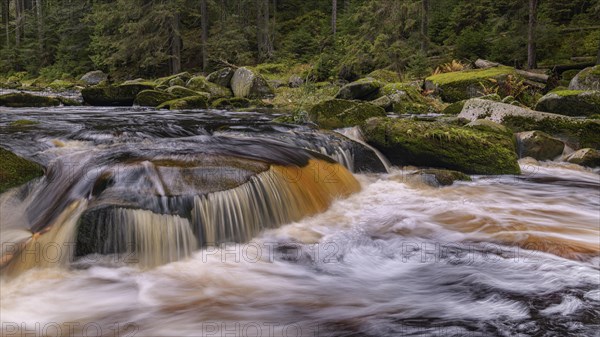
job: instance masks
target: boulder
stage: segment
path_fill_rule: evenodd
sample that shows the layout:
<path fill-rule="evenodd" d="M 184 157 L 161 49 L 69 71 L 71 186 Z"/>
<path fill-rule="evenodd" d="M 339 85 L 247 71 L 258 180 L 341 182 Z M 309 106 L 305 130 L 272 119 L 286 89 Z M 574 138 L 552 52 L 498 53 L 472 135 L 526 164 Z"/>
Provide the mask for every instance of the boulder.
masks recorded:
<path fill-rule="evenodd" d="M 251 104 L 250 100 L 249 100 L 245 98 L 233 97 L 231 98 L 221 98 L 216 100 L 211 103 L 211 107 L 218 109 L 235 108 L 246 108 L 250 106 Z"/>
<path fill-rule="evenodd" d="M 501 133 L 509 135 L 513 135 L 513 132 L 505 126 L 490 120 L 482 119 L 477 119 L 465 125 L 467 127 L 468 127 L 484 131 L 494 132 Z"/>
<path fill-rule="evenodd" d="M 187 109 L 205 109 L 208 107 L 208 103 L 210 95 L 206 93 L 200 93 L 196 96 L 190 96 L 182 98 L 179 98 L 164 102 L 157 107 L 159 109 L 182 110 Z"/>
<path fill-rule="evenodd" d="M 231 83 L 231 80 L 234 74 L 235 70 L 229 67 L 226 67 L 211 73 L 206 77 L 207 80 L 218 85 L 229 88 Z"/>
<path fill-rule="evenodd" d="M 445 107 L 442 113 L 446 115 L 456 115 L 460 114 L 465 104 L 466 100 L 456 102 L 452 103 Z"/>
<path fill-rule="evenodd" d="M 250 98 L 260 98 L 273 97 L 274 93 L 273 89 L 268 84 L 266 80 L 260 75 L 246 68 L 242 67 L 236 70 L 231 80 L 231 88 L 235 97 Z"/>
<path fill-rule="evenodd" d="M 80 81 L 88 85 L 96 85 L 108 79 L 108 75 L 105 73 L 99 70 L 94 70 L 96 71 L 91 71 L 83 75 L 80 79 Z"/>
<path fill-rule="evenodd" d="M 18 156 L 11 152 L 3 148 L 0 148 L 0 194 L 11 188 L 19 186 L 37 177 L 42 176 L 44 172 L 42 166 Z"/>
<path fill-rule="evenodd" d="M 398 114 L 419 114 L 431 112 L 432 108 L 421 94 L 418 88 L 404 83 L 391 83 L 382 87 L 379 91 L 379 97 L 370 103 L 380 106 L 389 112 L 394 112 Z"/>
<path fill-rule="evenodd" d="M 185 86 L 186 84 L 186 83 L 182 78 L 178 77 L 176 78 L 174 78 L 170 80 L 169 79 L 168 86 Z"/>
<path fill-rule="evenodd" d="M 419 177 L 422 182 L 433 187 L 448 186 L 452 185 L 456 181 L 472 181 L 470 176 L 461 172 L 451 170 L 437 169 L 422 169 L 414 172 L 410 173 L 411 176 L 415 176 Z"/>
<path fill-rule="evenodd" d="M 192 96 L 196 96 L 200 93 L 191 89 L 189 89 L 183 86 L 173 86 L 166 89 L 167 92 L 173 95 L 177 98 L 180 98 Z"/>
<path fill-rule="evenodd" d="M 75 84 L 71 82 L 62 80 L 53 80 L 48 86 L 48 88 L 54 91 L 62 91 L 66 90 L 71 89 L 76 86 L 75 85 Z"/>
<path fill-rule="evenodd" d="M 229 97 L 233 96 L 231 90 L 226 87 L 218 85 L 214 83 L 208 81 L 205 77 L 201 76 L 197 76 L 192 78 L 187 82 L 186 87 L 192 90 L 209 93 L 212 98 Z"/>
<path fill-rule="evenodd" d="M 576 164 L 589 167 L 600 167 L 600 151 L 593 149 L 589 148 L 585 148 L 574 152 L 565 157 L 565 161 Z"/>
<path fill-rule="evenodd" d="M 136 95 L 135 103 L 141 106 L 155 107 L 159 105 L 164 102 L 177 98 L 176 96 L 171 94 L 167 92 L 155 90 L 144 90 Z"/>
<path fill-rule="evenodd" d="M 61 104 L 60 100 L 54 97 L 42 96 L 34 95 L 27 93 L 12 93 L 8 94 L 0 95 L 0 106 L 13 107 L 17 108 L 20 107 L 42 107 L 57 106 Z"/>
<path fill-rule="evenodd" d="M 183 72 L 169 76 L 160 78 L 155 81 L 156 85 L 159 86 L 165 86 L 167 87 L 175 85 L 184 85 L 181 83 L 185 83 L 189 81 L 192 77 L 191 73 L 186 72 Z M 175 84 L 170 84 L 172 82 Z"/>
<path fill-rule="evenodd" d="M 518 133 L 516 135 L 518 142 L 518 150 L 520 158 L 529 157 L 539 160 L 551 160 L 559 156 L 563 153 L 565 146 L 563 142 L 541 131 L 527 131 Z"/>
<path fill-rule="evenodd" d="M 589 116 L 595 114 L 600 114 L 600 91 L 561 90 L 553 91 L 540 98 L 536 106 L 536 110 L 570 116 Z"/>
<path fill-rule="evenodd" d="M 520 170 L 513 138 L 505 134 L 484 131 L 475 129 L 436 122 L 416 121 L 407 119 L 371 118 L 364 123 L 362 127 L 367 142 L 382 152 L 394 165 L 410 165 L 440 168 L 455 170 L 470 174 L 519 174 Z"/>
<path fill-rule="evenodd" d="M 600 90 L 600 65 L 595 65 L 597 66 L 587 68 L 578 73 L 570 82 L 568 88 L 571 90 Z"/>
<path fill-rule="evenodd" d="M 288 86 L 291 88 L 297 88 L 304 84 L 304 79 L 298 75 L 291 75 L 289 79 L 288 80 Z"/>
<path fill-rule="evenodd" d="M 381 82 L 390 83 L 394 83 L 401 82 L 401 79 L 400 75 L 396 72 L 388 70 L 382 69 L 378 69 L 368 74 L 367 77 L 372 78 Z"/>
<path fill-rule="evenodd" d="M 84 88 L 81 92 L 85 103 L 96 106 L 131 106 L 134 102 L 137 94 L 144 90 L 153 90 L 155 86 L 143 83 L 133 83 L 129 84 L 102 86 L 96 86 Z"/>
<path fill-rule="evenodd" d="M 370 78 L 366 78 L 344 85 L 338 92 L 334 97 L 338 99 L 357 100 L 372 100 L 376 98 L 379 94 L 379 90 L 383 85 L 382 83 L 374 79 Z"/>
<path fill-rule="evenodd" d="M 309 113 L 309 118 L 323 128 L 330 129 L 348 127 L 359 125 L 367 119 L 373 117 L 386 116 L 385 110 L 373 104 L 339 99 L 334 99 L 321 102 L 312 107 Z"/>
<path fill-rule="evenodd" d="M 499 66 L 485 69 L 476 69 L 445 73 L 434 75 L 426 78 L 424 86 L 426 90 L 439 94 L 444 101 L 453 103 L 454 102 L 485 95 L 482 85 L 486 87 L 491 87 L 505 79 L 510 75 L 516 76 L 515 68 L 503 66 Z"/>
<path fill-rule="evenodd" d="M 457 117 L 473 121 L 479 119 L 484 119 L 493 121 L 501 124 L 507 127 L 514 132 L 530 131 L 537 130 L 545 132 L 565 142 L 572 148 L 577 149 L 586 147 L 595 148 L 600 148 L 600 120 L 580 119 L 549 113 L 536 111 L 509 104 L 479 99 L 471 99 L 466 101 L 462 111 Z"/>

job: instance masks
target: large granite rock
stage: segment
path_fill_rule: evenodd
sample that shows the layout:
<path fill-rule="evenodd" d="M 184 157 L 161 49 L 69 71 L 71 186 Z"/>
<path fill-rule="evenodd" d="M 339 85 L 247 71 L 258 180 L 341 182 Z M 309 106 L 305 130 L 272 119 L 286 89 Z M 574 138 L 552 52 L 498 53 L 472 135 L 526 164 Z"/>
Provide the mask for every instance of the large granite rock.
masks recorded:
<path fill-rule="evenodd" d="M 250 98 L 265 98 L 274 96 L 274 92 L 265 79 L 260 75 L 246 68 L 242 67 L 236 70 L 231 80 L 231 88 L 235 97 Z"/>
<path fill-rule="evenodd" d="M 359 125 L 369 118 L 373 117 L 386 116 L 385 109 L 369 103 L 336 99 L 321 102 L 312 107 L 309 113 L 309 118 L 323 128 L 330 129 L 348 127 Z"/>
<path fill-rule="evenodd" d="M 600 65 L 596 65 L 596 66 L 584 69 L 580 72 L 570 81 L 569 86 L 569 90 L 600 90 Z"/>
<path fill-rule="evenodd" d="M 600 91 L 563 90 L 559 90 L 548 93 L 537 101 L 536 110 L 570 116 L 588 116 L 596 114 L 600 114 Z"/>
<path fill-rule="evenodd" d="M 563 142 L 541 131 L 527 131 L 516 134 L 519 146 L 519 154 L 521 158 L 530 157 L 539 160 L 551 160 L 558 157 L 563 153 L 565 146 Z"/>
<path fill-rule="evenodd" d="M 108 79 L 108 75 L 102 71 L 98 70 L 94 70 L 96 71 L 91 71 L 83 75 L 80 79 L 81 82 L 83 82 L 88 85 L 96 85 Z"/>

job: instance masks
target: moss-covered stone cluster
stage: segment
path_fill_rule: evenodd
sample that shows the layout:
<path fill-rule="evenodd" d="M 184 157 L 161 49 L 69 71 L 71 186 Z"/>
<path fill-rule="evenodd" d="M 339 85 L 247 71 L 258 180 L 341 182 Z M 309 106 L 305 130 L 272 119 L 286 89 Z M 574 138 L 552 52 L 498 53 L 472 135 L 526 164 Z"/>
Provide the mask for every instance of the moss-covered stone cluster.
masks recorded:
<path fill-rule="evenodd" d="M 486 69 L 478 69 L 455 72 L 444 73 L 431 76 L 426 78 L 425 83 L 425 88 L 439 94 L 444 101 L 452 103 L 471 98 L 481 96 L 485 94 L 484 89 L 492 87 L 504 79 L 509 75 L 516 76 L 516 71 L 513 67 L 500 66 Z"/>
<path fill-rule="evenodd" d="M 0 194 L 9 189 L 23 184 L 35 178 L 44 174 L 43 168 L 39 165 L 16 155 L 10 151 L 0 148 Z"/>

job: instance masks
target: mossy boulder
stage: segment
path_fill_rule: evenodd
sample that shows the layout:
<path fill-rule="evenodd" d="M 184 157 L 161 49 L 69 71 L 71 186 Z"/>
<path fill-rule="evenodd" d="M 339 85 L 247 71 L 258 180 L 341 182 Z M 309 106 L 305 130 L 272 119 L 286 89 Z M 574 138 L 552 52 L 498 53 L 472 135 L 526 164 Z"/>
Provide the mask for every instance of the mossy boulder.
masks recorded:
<path fill-rule="evenodd" d="M 491 87 L 507 78 L 509 75 L 516 76 L 515 68 L 502 66 L 483 69 L 476 69 L 445 73 L 434 75 L 425 79 L 425 89 L 440 95 L 443 100 L 447 102 L 455 102 L 471 98 L 483 96 L 485 94 L 483 88 L 486 87 Z"/>
<path fill-rule="evenodd" d="M 419 114 L 431 112 L 434 110 L 424 97 L 421 94 L 418 88 L 405 83 L 390 83 L 383 86 L 379 91 L 379 98 L 378 98 L 370 103 L 383 107 L 387 112 L 394 112 L 398 114 Z"/>
<path fill-rule="evenodd" d="M 167 92 L 155 90 L 144 90 L 136 95 L 135 103 L 141 106 L 155 107 L 159 105 L 164 102 L 177 98 L 176 96 L 171 94 Z"/>
<path fill-rule="evenodd" d="M 205 77 L 201 76 L 197 76 L 192 78 L 187 82 L 186 87 L 192 90 L 196 91 L 209 93 L 213 99 L 224 97 L 231 97 L 232 93 L 230 89 L 208 81 Z"/>
<path fill-rule="evenodd" d="M 260 75 L 244 67 L 241 67 L 236 70 L 231 80 L 231 88 L 235 97 L 250 98 L 265 98 L 274 96 L 274 90 L 270 87 L 265 79 Z"/>
<path fill-rule="evenodd" d="M 366 141 L 382 152 L 394 165 L 410 165 L 450 169 L 470 174 L 519 174 L 520 170 L 517 160 L 515 145 L 512 138 L 507 135 L 437 122 L 416 121 L 407 119 L 371 118 L 364 123 L 362 127 Z"/>
<path fill-rule="evenodd" d="M 552 91 L 541 98 L 537 103 L 536 110 L 570 116 L 588 116 L 600 113 L 600 91 L 563 90 L 556 91 Z"/>
<path fill-rule="evenodd" d="M 104 81 L 108 80 L 108 75 L 102 71 L 98 70 L 94 71 L 91 71 L 83 75 L 80 79 L 80 81 L 88 85 L 97 85 Z"/>
<path fill-rule="evenodd" d="M 177 86 L 172 86 L 166 89 L 166 92 L 176 97 L 176 98 L 180 98 L 192 96 L 196 96 L 199 94 L 198 92 L 183 86 L 175 85 Z"/>
<path fill-rule="evenodd" d="M 452 103 L 445 107 L 442 113 L 448 115 L 456 115 L 460 114 L 465 104 L 466 100 L 456 102 Z"/>
<path fill-rule="evenodd" d="M 507 127 L 514 132 L 518 132 L 538 130 L 545 132 L 556 138 L 560 139 L 572 148 L 577 149 L 586 147 L 595 148 L 600 148 L 600 120 L 582 119 L 574 118 L 562 115 L 536 111 L 509 104 L 484 100 L 475 98 L 477 99 L 471 99 L 466 102 L 462 111 L 457 117 L 472 121 L 479 119 L 484 119 L 493 121 L 501 124 Z"/>
<path fill-rule="evenodd" d="M 367 75 L 368 78 L 372 78 L 381 82 L 390 83 L 394 83 L 401 82 L 401 78 L 399 74 L 396 72 L 390 70 L 380 69 L 379 69 L 372 72 Z"/>
<path fill-rule="evenodd" d="M 185 83 L 189 81 L 192 77 L 191 73 L 186 72 L 183 72 L 169 76 L 160 78 L 155 81 L 156 85 L 159 86 L 165 86 L 167 87 L 175 85 L 184 85 L 181 83 Z M 173 82 L 173 84 L 169 83 Z"/>
<path fill-rule="evenodd" d="M 12 93 L 8 94 L 0 95 L 0 106 L 13 107 L 17 108 L 20 107 L 42 107 L 57 106 L 61 104 L 60 100 L 54 97 L 42 96 L 34 95 L 27 93 Z"/>
<path fill-rule="evenodd" d="M 340 99 L 344 99 L 351 100 L 355 99 L 360 100 L 372 100 L 379 96 L 379 88 L 383 87 L 383 83 L 379 81 L 372 78 L 366 78 L 344 85 L 338 92 L 334 98 Z"/>
<path fill-rule="evenodd" d="M 559 156 L 563 153 L 565 146 L 563 142 L 541 131 L 529 131 L 518 133 L 516 135 L 518 142 L 518 150 L 520 158 L 529 157 L 539 160 L 551 160 Z"/>
<path fill-rule="evenodd" d="M 42 167 L 39 165 L 16 155 L 10 151 L 0 148 L 0 194 L 11 188 L 19 186 L 37 177 L 42 176 L 44 172 Z"/>
<path fill-rule="evenodd" d="M 51 82 L 47 87 L 55 91 L 62 91 L 74 88 L 75 87 L 75 83 L 68 81 L 62 80 L 58 80 L 58 79 Z"/>
<path fill-rule="evenodd" d="M 596 66 L 584 69 L 580 72 L 570 81 L 569 86 L 569 90 L 600 90 L 600 65 L 596 65 Z"/>
<path fill-rule="evenodd" d="M 21 119 L 22 120 L 17 120 L 10 123 L 9 126 L 9 127 L 14 128 L 27 128 L 40 124 L 38 121 L 29 120 Z"/>
<path fill-rule="evenodd" d="M 354 126 L 359 125 L 369 118 L 381 116 L 386 116 L 385 110 L 373 104 L 339 99 L 334 99 L 321 102 L 312 107 L 309 113 L 309 118 L 323 128 L 330 129 Z"/>
<path fill-rule="evenodd" d="M 96 106 L 132 106 L 137 95 L 144 90 L 154 90 L 154 85 L 143 83 L 129 83 L 131 84 L 111 85 L 103 85 L 84 88 L 81 92 L 85 103 Z"/>
<path fill-rule="evenodd" d="M 501 133 L 507 135 L 512 136 L 513 132 L 507 127 L 493 121 L 484 119 L 477 119 L 465 125 L 467 127 L 468 127 L 484 131 Z"/>
<path fill-rule="evenodd" d="M 433 187 L 448 186 L 452 185 L 455 181 L 472 181 L 471 177 L 464 173 L 458 171 L 439 169 L 421 169 L 410 174 L 416 176 L 420 176 L 423 182 Z"/>
<path fill-rule="evenodd" d="M 226 67 L 211 73 L 206 77 L 207 80 L 218 85 L 229 88 L 231 83 L 231 80 L 235 72 L 234 69 L 230 68 L 231 67 Z"/>
<path fill-rule="evenodd" d="M 181 110 L 188 109 L 205 109 L 208 107 L 208 103 L 210 96 L 206 93 L 199 93 L 198 95 L 181 98 L 179 98 L 164 102 L 157 107 L 159 109 Z"/>
<path fill-rule="evenodd" d="M 233 98 L 222 98 L 215 100 L 211 103 L 211 107 L 218 109 L 237 108 L 246 108 L 251 106 L 251 101 L 245 98 L 235 97 L 231 97 Z"/>
<path fill-rule="evenodd" d="M 600 167 L 600 151 L 590 148 L 585 148 L 574 152 L 569 155 L 565 158 L 565 161 L 576 164 L 589 167 Z"/>

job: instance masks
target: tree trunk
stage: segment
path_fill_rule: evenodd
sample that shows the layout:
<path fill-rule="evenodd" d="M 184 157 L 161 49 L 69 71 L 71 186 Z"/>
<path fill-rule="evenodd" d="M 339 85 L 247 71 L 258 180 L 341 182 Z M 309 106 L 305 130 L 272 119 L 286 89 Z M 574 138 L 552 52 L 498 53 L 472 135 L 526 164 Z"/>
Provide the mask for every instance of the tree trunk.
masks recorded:
<path fill-rule="evenodd" d="M 537 22 L 537 10 L 538 0 L 529 0 L 529 13 L 528 36 L 528 69 L 533 69 L 537 68 L 536 57 L 536 48 L 535 33 Z"/>
<path fill-rule="evenodd" d="M 20 46 L 22 30 L 22 17 L 23 13 L 22 12 L 23 10 L 21 6 L 22 6 L 22 0 L 15 0 L 15 44 L 16 48 L 19 48 Z"/>
<path fill-rule="evenodd" d="M 264 0 L 263 25 L 264 23 L 264 42 L 265 46 L 266 58 L 271 58 L 273 54 L 273 46 L 271 38 L 272 34 L 271 35 L 270 22 L 269 0 Z"/>
<path fill-rule="evenodd" d="M 596 63 L 598 65 L 600 65 L 600 42 L 599 44 L 598 53 Z"/>
<path fill-rule="evenodd" d="M 208 70 L 208 50 L 207 46 L 208 30 L 208 18 L 207 5 L 206 0 L 201 0 L 200 3 L 201 9 L 200 7 L 201 13 L 201 41 L 202 63 L 202 67 L 204 74 Z"/>
<path fill-rule="evenodd" d="M 177 10 L 173 15 L 172 29 L 171 34 L 171 74 L 178 74 L 181 70 L 181 47 L 180 24 L 180 16 Z"/>
<path fill-rule="evenodd" d="M 337 27 L 337 0 L 332 0 L 332 20 L 331 18 L 332 30 L 333 35 L 335 38 Z"/>
<path fill-rule="evenodd" d="M 10 30 L 9 26 L 10 16 L 9 9 L 10 11 L 10 0 L 2 0 L 2 5 L 3 21 L 5 30 L 5 34 L 6 42 L 5 47 L 9 48 L 10 46 Z"/>
<path fill-rule="evenodd" d="M 38 43 L 38 53 L 40 60 L 41 65 L 45 65 L 44 47 L 44 27 L 42 7 L 42 0 L 35 0 L 36 14 L 37 23 Z"/>
<path fill-rule="evenodd" d="M 257 0 L 257 17 L 256 22 L 257 32 L 258 62 L 261 62 L 271 57 L 273 53 L 273 46 L 271 40 L 270 32 L 269 15 L 269 0 Z"/>
<path fill-rule="evenodd" d="M 428 48 L 428 37 L 429 15 L 429 0 L 422 0 L 422 9 L 421 32 L 421 51 L 426 52 Z"/>

